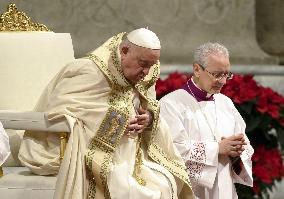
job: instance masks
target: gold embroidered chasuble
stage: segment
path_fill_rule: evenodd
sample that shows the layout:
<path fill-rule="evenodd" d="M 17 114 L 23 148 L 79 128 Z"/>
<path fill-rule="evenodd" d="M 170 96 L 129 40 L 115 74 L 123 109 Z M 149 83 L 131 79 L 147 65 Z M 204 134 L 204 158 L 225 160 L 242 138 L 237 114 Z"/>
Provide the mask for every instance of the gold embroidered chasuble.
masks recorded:
<path fill-rule="evenodd" d="M 103 45 L 90 54 L 90 59 L 94 61 L 97 65 L 107 77 L 112 88 L 108 103 L 109 107 L 107 114 L 96 135 L 92 140 L 87 157 L 87 167 L 93 171 L 94 181 L 90 181 L 91 187 L 90 187 L 92 195 L 92 185 L 98 185 L 98 181 L 104 186 L 105 194 L 105 198 L 109 197 L 106 184 L 106 176 L 111 160 L 113 152 L 119 143 L 119 141 L 126 129 L 129 117 L 129 106 L 132 106 L 132 99 L 131 97 L 133 90 L 137 90 L 142 98 L 142 107 L 152 111 L 154 118 L 152 127 L 149 131 L 150 137 L 142 136 L 142 141 L 146 146 L 147 153 L 151 159 L 163 166 L 173 174 L 184 182 L 189 185 L 187 174 L 184 169 L 183 163 L 179 159 L 168 156 L 163 150 L 163 140 L 160 140 L 157 134 L 159 132 L 157 128 L 159 119 L 159 104 L 152 96 L 148 95 L 148 90 L 153 87 L 159 75 L 159 63 L 153 66 L 151 70 L 144 80 L 133 86 L 125 79 L 120 66 L 119 46 L 125 33 L 122 33 L 110 39 Z M 105 156 L 99 166 L 97 165 L 97 156 Z M 95 162 L 95 167 L 91 164 Z M 141 134 L 145 134 L 148 132 L 144 132 Z"/>
<path fill-rule="evenodd" d="M 130 85 L 123 75 L 120 66 L 119 45 L 125 32 L 113 37 L 89 55 L 89 58 L 79 59 L 62 69 L 47 87 L 35 109 L 39 111 L 47 111 L 48 119 L 52 121 L 67 119 L 71 132 L 62 164 L 58 176 L 54 198 L 76 199 L 89 197 L 99 199 L 110 198 L 107 182 L 107 177 L 114 154 L 121 141 L 129 119 L 130 114 L 129 107 L 133 107 L 132 100 L 133 92 L 139 93 L 142 107 L 152 111 L 154 119 L 152 127 L 142 134 L 141 145 L 143 149 L 142 160 L 147 159 L 155 162 L 162 166 L 175 176 L 176 182 L 181 188 L 184 183 L 179 198 L 193 198 L 188 177 L 181 158 L 173 146 L 167 126 L 159 118 L 159 106 L 154 95 L 154 86 L 159 74 L 159 64 L 155 65 L 145 79 L 134 86 Z M 26 132 L 20 149 L 19 156 L 21 162 L 35 173 L 41 175 L 57 174 L 59 167 L 59 147 L 58 136 L 54 134 L 42 134 Z M 143 178 L 143 174 L 137 177 Z"/>

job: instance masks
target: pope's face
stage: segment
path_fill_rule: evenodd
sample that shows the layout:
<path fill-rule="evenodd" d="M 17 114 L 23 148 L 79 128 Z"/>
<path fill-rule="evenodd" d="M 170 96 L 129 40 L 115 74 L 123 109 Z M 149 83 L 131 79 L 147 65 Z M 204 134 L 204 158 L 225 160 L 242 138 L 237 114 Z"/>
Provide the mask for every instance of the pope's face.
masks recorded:
<path fill-rule="evenodd" d="M 229 58 L 223 55 L 213 55 L 215 54 L 208 56 L 208 60 L 207 67 L 202 66 L 198 64 L 194 64 L 194 72 L 197 77 L 197 81 L 196 82 L 199 87 L 208 93 L 213 94 L 220 93 L 221 89 L 225 85 L 230 72 L 230 65 Z"/>
<path fill-rule="evenodd" d="M 133 46 L 129 47 L 124 47 L 120 50 L 121 56 L 121 64 L 123 73 L 126 79 L 132 83 L 136 84 L 138 82 L 144 78 L 149 72 L 150 68 L 155 64 L 156 64 L 160 57 L 160 50 L 154 50 L 146 48 L 136 46 Z"/>

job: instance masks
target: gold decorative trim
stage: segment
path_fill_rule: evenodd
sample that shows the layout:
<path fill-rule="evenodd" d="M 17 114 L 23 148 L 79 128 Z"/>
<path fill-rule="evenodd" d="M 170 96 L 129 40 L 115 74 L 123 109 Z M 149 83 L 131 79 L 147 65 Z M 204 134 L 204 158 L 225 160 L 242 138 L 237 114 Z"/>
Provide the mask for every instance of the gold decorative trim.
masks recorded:
<path fill-rule="evenodd" d="M 102 72 L 106 75 L 108 79 L 111 83 L 111 85 L 112 85 L 116 84 L 113 81 L 113 79 L 115 79 L 113 75 L 111 73 L 106 64 L 97 56 L 93 54 L 90 54 L 89 57 L 90 61 L 91 60 L 99 66 L 100 70 L 102 70 Z"/>
<path fill-rule="evenodd" d="M 187 174 L 185 165 L 178 161 L 169 159 L 167 156 L 159 146 L 155 144 L 151 144 L 148 150 L 148 154 L 152 159 L 153 160 L 163 166 L 174 175 L 180 179 L 184 182 L 191 188 L 191 185 L 188 174 Z"/>
<path fill-rule="evenodd" d="M 0 176 L 1 178 L 4 174 L 2 167 L 0 165 Z"/>
<path fill-rule="evenodd" d="M 115 104 L 109 108 L 104 119 L 99 128 L 96 134 L 92 140 L 89 145 L 89 149 L 86 156 L 86 165 L 91 179 L 89 182 L 88 198 L 92 199 L 96 198 L 96 186 L 98 186 L 98 189 L 102 191 L 104 195 L 104 199 L 110 199 L 110 194 L 107 185 L 107 174 L 109 171 L 109 167 L 115 150 L 118 145 L 121 138 L 125 130 L 128 123 L 129 112 L 127 108 L 128 102 L 123 100 L 123 104 L 125 104 L 125 107 L 119 107 Z M 94 170 L 93 160 L 96 160 L 96 164 L 100 165 L 100 168 Z M 109 98 L 116 98 L 114 93 Z M 109 101 L 118 102 L 119 100 L 117 101 L 109 99 Z M 123 94 L 122 96 L 116 99 L 122 99 Z M 103 156 L 102 160 L 99 159 Z"/>
<path fill-rule="evenodd" d="M 60 133 L 60 164 L 61 164 L 64 157 L 65 152 L 67 143 L 68 141 L 68 133 L 64 132 L 62 133 Z"/>
<path fill-rule="evenodd" d="M 90 149 L 93 149 L 97 147 L 106 152 L 109 152 L 110 150 L 112 153 L 119 144 L 119 141 L 127 125 L 129 112 L 127 112 L 127 106 L 123 107 L 126 109 L 123 111 L 119 111 L 117 107 L 118 106 L 114 107 L 110 106 L 110 107 L 96 134 L 92 140 L 90 144 Z"/>
<path fill-rule="evenodd" d="M 146 181 L 141 175 L 142 168 L 143 162 L 142 158 L 143 158 L 141 146 L 142 136 L 142 134 L 137 135 L 139 136 L 138 142 L 136 146 L 136 155 L 135 159 L 134 170 L 132 175 L 141 186 L 146 186 Z"/>
<path fill-rule="evenodd" d="M 18 10 L 15 4 L 9 4 L 7 10 L 7 12 L 3 13 L 0 18 L 0 31 L 50 31 L 45 25 L 37 23 L 31 22 L 29 17 L 23 12 L 18 11 Z"/>

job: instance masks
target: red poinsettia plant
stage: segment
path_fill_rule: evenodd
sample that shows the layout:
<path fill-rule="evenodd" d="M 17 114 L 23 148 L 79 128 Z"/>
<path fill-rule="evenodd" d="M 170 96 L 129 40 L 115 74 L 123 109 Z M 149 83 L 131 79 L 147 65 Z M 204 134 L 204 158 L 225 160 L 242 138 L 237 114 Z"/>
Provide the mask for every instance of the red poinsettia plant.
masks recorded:
<path fill-rule="evenodd" d="M 246 133 L 255 151 L 255 152 L 252 158 L 254 184 L 253 188 L 237 184 L 236 186 L 238 192 L 239 198 L 249 199 L 254 198 L 269 198 L 269 190 L 271 190 L 277 181 L 281 181 L 284 176 L 284 166 L 282 156 L 282 149 L 284 149 L 284 97 L 274 91 L 270 88 L 263 87 L 254 80 L 252 75 L 235 75 L 223 88 L 221 92 L 225 95 L 232 99 L 236 107 L 244 119 L 247 126 Z M 182 87 L 191 76 L 192 75 L 176 72 L 172 73 L 164 80 L 160 79 L 157 82 L 156 87 L 157 99 L 159 99 L 168 93 L 173 91 Z"/>

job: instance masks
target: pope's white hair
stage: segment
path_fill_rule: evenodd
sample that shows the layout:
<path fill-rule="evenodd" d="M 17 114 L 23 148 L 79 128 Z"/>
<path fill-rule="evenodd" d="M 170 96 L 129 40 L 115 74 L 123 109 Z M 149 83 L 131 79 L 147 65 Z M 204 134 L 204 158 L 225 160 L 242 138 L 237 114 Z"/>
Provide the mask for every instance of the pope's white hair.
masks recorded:
<path fill-rule="evenodd" d="M 223 45 L 218 43 L 206 42 L 208 43 L 203 44 L 196 48 L 195 52 L 194 53 L 194 63 L 196 63 L 202 65 L 203 67 L 207 67 L 208 61 L 208 57 L 211 55 L 221 55 L 229 58 L 229 52 L 227 48 Z"/>

